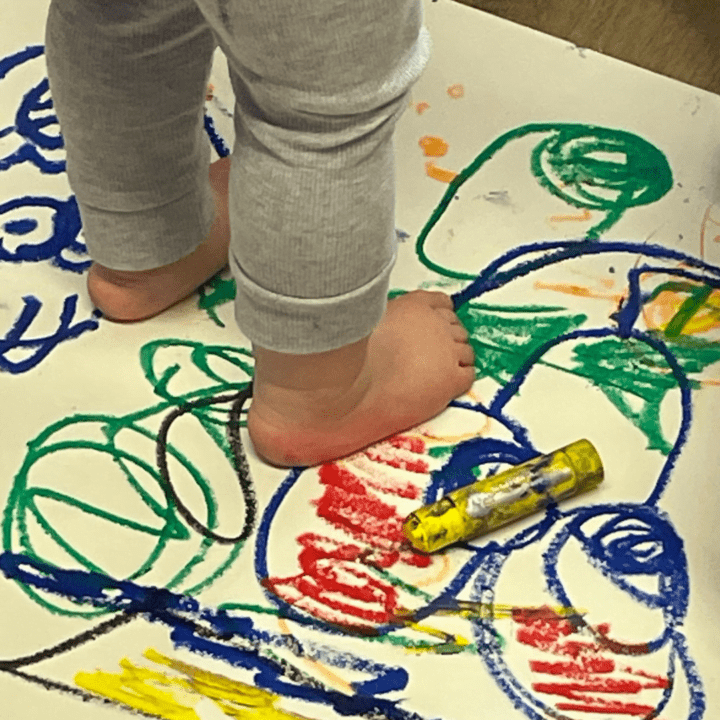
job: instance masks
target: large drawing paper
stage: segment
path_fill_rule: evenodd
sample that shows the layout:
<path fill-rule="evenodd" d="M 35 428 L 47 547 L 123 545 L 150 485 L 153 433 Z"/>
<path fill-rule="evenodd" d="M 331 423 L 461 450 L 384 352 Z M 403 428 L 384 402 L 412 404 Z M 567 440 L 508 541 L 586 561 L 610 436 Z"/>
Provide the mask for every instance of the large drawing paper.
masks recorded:
<path fill-rule="evenodd" d="M 3 401 L 0 491 L 3 507 L 0 561 L 0 690 L 3 718 L 220 720 L 227 717 L 517 719 L 626 717 L 695 720 L 712 717 L 718 701 L 718 559 L 714 481 L 720 457 L 716 437 L 720 350 L 720 117 L 718 97 L 444 0 L 425 4 L 434 55 L 397 130 L 398 258 L 392 292 L 428 287 L 451 293 L 476 350 L 478 379 L 473 389 L 435 420 L 337 463 L 282 472 L 258 461 L 242 427 L 252 369 L 251 347 L 232 323 L 232 283 L 226 273 L 163 316 L 134 326 L 108 323 L 94 311 L 83 286 L 88 261 L 47 88 L 42 42 L 46 0 L 0 1 L 0 377 Z M 457 487 L 583 438 L 592 441 L 604 462 L 605 478 L 599 488 L 483 537 L 429 557 L 402 543 L 401 520 L 416 508 Z M 232 97 L 222 57 L 218 55 L 207 105 L 209 138 L 219 153 L 232 144 Z"/>

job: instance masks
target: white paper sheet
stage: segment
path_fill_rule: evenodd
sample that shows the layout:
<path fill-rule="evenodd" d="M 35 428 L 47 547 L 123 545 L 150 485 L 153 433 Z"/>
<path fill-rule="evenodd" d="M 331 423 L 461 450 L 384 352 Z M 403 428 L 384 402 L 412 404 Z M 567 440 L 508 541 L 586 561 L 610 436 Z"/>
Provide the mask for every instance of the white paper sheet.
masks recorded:
<path fill-rule="evenodd" d="M 250 473 L 237 472 L 228 438 L 229 400 L 204 409 L 185 404 L 238 392 L 250 378 L 249 344 L 236 332 L 229 301 L 202 310 L 197 295 L 146 324 L 121 326 L 98 319 L 84 291 L 82 242 L 59 151 L 44 146 L 24 123 L 52 112 L 42 104 L 44 0 L 0 3 L 0 377 L 3 401 L 0 491 L 4 506 L 0 585 L 0 716 L 7 719 L 132 717 L 134 711 L 165 718 L 281 717 L 284 711 L 307 717 L 468 718 L 711 718 L 718 703 L 717 598 L 720 576 L 715 536 L 720 302 L 719 98 L 447 1 L 426 3 L 435 52 L 397 132 L 399 258 L 392 288 L 439 287 L 455 294 L 477 350 L 479 377 L 472 393 L 427 425 L 340 463 L 286 473 L 261 464 L 244 442 Z M 464 546 L 428 558 L 400 545 L 400 521 L 420 503 L 475 477 L 580 439 L 592 440 L 604 462 L 606 479 L 599 489 Z M 208 108 L 220 136 L 230 145 L 232 100 L 219 57 Z M 158 469 L 164 458 L 177 498 L 170 497 Z M 225 279 L 206 291 L 205 304 L 228 288 Z M 244 539 L 228 543 L 202 536 L 206 525 L 218 536 Z"/>

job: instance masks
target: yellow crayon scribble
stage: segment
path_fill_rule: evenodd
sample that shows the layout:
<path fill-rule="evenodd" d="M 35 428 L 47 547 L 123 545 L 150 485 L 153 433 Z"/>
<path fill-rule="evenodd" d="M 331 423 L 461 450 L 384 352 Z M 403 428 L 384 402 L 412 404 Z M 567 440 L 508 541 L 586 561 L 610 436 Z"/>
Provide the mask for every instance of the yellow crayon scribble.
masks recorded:
<path fill-rule="evenodd" d="M 452 85 L 448 87 L 447 92 L 450 97 L 454 99 L 458 99 L 464 97 L 464 86 L 458 83 Z"/>
<path fill-rule="evenodd" d="M 426 174 L 432 178 L 440 181 L 450 183 L 458 176 L 456 172 L 438 167 L 433 161 L 426 161 L 425 166 Z"/>
<path fill-rule="evenodd" d="M 468 601 L 457 601 L 450 607 L 445 608 L 441 607 L 435 609 L 433 615 L 458 616 L 467 619 L 499 619 L 512 618 L 518 615 L 537 613 L 549 614 L 559 617 L 572 617 L 581 616 L 587 613 L 586 609 L 564 606 L 519 606 L 507 604 L 473 602 Z M 413 622 L 414 611 L 399 608 L 394 612 L 399 618 L 408 617 L 408 624 Z"/>
<path fill-rule="evenodd" d="M 674 290 L 663 290 L 654 299 L 643 306 L 643 317 L 648 328 L 652 330 L 660 330 L 664 332 L 672 320 L 680 311 L 688 297 L 688 293 Z M 714 290 L 710 294 L 687 321 L 683 324 L 681 334 L 686 335 L 695 335 L 708 332 L 720 328 L 720 291 Z"/>
<path fill-rule="evenodd" d="M 426 157 L 439 157 L 443 156 L 448 152 L 449 146 L 447 142 L 438 136 L 425 135 L 418 141 Z"/>
<path fill-rule="evenodd" d="M 194 709 L 202 699 L 209 699 L 228 717 L 244 720 L 297 720 L 303 716 L 283 711 L 275 706 L 282 697 L 255 687 L 168 657 L 152 649 L 148 649 L 143 655 L 152 662 L 173 670 L 178 675 L 170 675 L 163 671 L 136 665 L 126 658 L 120 661 L 121 673 L 115 674 L 99 670 L 93 673 L 79 672 L 75 677 L 75 682 L 79 687 L 133 709 L 168 720 L 203 720 Z"/>
<path fill-rule="evenodd" d="M 420 102 L 415 106 L 416 112 L 420 115 L 422 115 L 426 110 L 430 109 L 430 104 L 426 102 Z"/>
<path fill-rule="evenodd" d="M 442 650 L 443 646 L 453 646 L 459 653 L 462 649 L 471 645 L 470 641 L 462 636 L 445 632 L 431 626 L 408 622 L 407 627 L 418 632 L 426 634 L 441 639 L 443 642 L 441 646 L 420 646 L 407 648 L 408 651 L 414 653 L 434 653 Z"/>
<path fill-rule="evenodd" d="M 550 222 L 561 222 L 584 221 L 590 220 L 592 216 L 591 212 L 589 210 L 585 209 L 582 214 L 562 214 L 554 215 L 549 218 Z"/>

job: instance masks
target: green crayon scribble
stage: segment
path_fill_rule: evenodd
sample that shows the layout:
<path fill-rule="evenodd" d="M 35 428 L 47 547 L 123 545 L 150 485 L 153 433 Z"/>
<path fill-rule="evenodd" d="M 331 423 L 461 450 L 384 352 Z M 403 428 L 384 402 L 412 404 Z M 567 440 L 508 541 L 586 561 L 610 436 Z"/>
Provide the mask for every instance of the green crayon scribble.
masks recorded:
<path fill-rule="evenodd" d="M 578 344 L 573 349 L 574 372 L 592 381 L 624 416 L 630 420 L 649 439 L 648 449 L 655 450 L 668 454 L 673 447 L 663 435 L 660 420 L 660 406 L 667 393 L 678 386 L 676 381 L 663 357 L 647 344 L 633 339 L 607 338 L 594 342 Z M 720 361 L 720 343 L 696 340 L 691 346 L 686 343 L 672 343 L 668 346 L 687 375 L 697 374 L 713 363 Z M 633 407 L 633 399 L 639 404 L 639 408 Z M 693 381 L 693 386 L 698 387 L 697 381 Z"/>
<path fill-rule="evenodd" d="M 668 454 L 672 446 L 662 434 L 659 409 L 667 392 L 677 387 L 677 383 L 662 356 L 644 343 L 630 339 L 610 338 L 576 345 L 573 350 L 573 365 L 568 367 L 540 358 L 538 364 L 586 379 L 599 388 L 618 410 L 648 438 L 648 448 Z M 492 306 L 471 301 L 457 311 L 470 336 L 469 341 L 475 352 L 478 377 L 490 377 L 503 386 L 525 365 L 531 353 L 548 341 L 581 326 L 587 318 L 581 314 L 572 314 L 563 308 L 538 306 Z M 720 343 L 681 337 L 675 342 L 670 342 L 669 346 L 687 375 L 697 374 L 720 359 Z"/>
<path fill-rule="evenodd" d="M 209 317 L 220 327 L 225 327 L 225 324 L 220 320 L 215 308 L 223 304 L 233 301 L 237 291 L 235 279 L 226 279 L 222 278 L 221 274 L 217 274 L 199 288 L 198 308 L 206 311 Z"/>
<path fill-rule="evenodd" d="M 619 221 L 627 209 L 655 202 L 666 194 L 673 186 L 672 172 L 665 157 L 656 147 L 638 136 L 625 131 L 590 125 L 555 123 L 532 123 L 506 132 L 485 148 L 451 183 L 417 238 L 416 251 L 421 262 L 427 267 L 447 277 L 472 280 L 476 275 L 450 269 L 430 260 L 425 251 L 427 237 L 456 196 L 461 186 L 472 177 L 498 152 L 510 142 L 536 133 L 548 135 L 535 148 L 531 157 L 530 170 L 542 187 L 574 207 L 603 212 L 605 217 L 586 232 L 586 239 L 595 240 Z"/>
<path fill-rule="evenodd" d="M 478 377 L 490 377 L 500 384 L 505 384 L 521 369 L 530 355 L 546 342 L 581 326 L 587 318 L 581 314 L 571 314 L 563 308 L 531 305 L 514 307 L 487 305 L 471 301 L 458 309 L 457 314 L 470 335 L 469 341 L 475 352 Z"/>
<path fill-rule="evenodd" d="M 374 636 L 354 633 L 351 627 L 346 629 L 347 634 L 354 635 L 364 641 L 388 644 L 410 650 L 416 650 L 432 652 L 438 654 L 452 654 L 467 653 L 476 654 L 478 649 L 476 644 L 464 644 L 440 641 L 436 642 L 425 640 L 411 639 L 402 634 L 406 630 L 402 627 L 382 635 Z M 238 612 L 274 616 L 280 618 L 284 616 L 283 611 L 273 608 L 244 603 L 232 602 L 219 604 L 218 609 L 229 613 Z M 499 648 L 505 647 L 505 638 L 495 631 L 495 637 Z M 317 621 L 308 619 L 308 624 L 315 625 Z M 295 617 L 294 622 L 303 622 Z"/>
<path fill-rule="evenodd" d="M 666 338 L 676 339 L 681 335 L 688 322 L 704 307 L 706 302 L 714 291 L 712 287 L 705 285 L 698 286 L 689 286 L 685 291 L 690 293 L 689 297 L 685 300 L 675 315 L 667 325 L 664 331 Z"/>
<path fill-rule="evenodd" d="M 73 565 L 118 579 L 112 568 L 102 566 L 92 559 L 93 545 L 77 548 L 52 524 L 43 508 L 54 507 L 74 512 L 79 522 L 83 516 L 105 522 L 108 526 L 143 535 L 150 540 L 147 555 L 135 570 L 122 578 L 135 580 L 146 577 L 162 560 L 170 545 L 193 544 L 177 566 L 163 567 L 170 576 L 162 586 L 188 594 L 196 593 L 215 582 L 236 560 L 244 543 L 219 549 L 211 539 L 193 534 L 175 509 L 171 496 L 163 488 L 155 460 L 157 432 L 142 423 L 158 423 L 167 412 L 189 401 L 221 395 L 229 390 L 246 388 L 252 374 L 251 353 L 247 350 L 180 340 L 156 340 L 141 348 L 141 366 L 162 401 L 154 406 L 119 417 L 107 414 L 70 416 L 50 425 L 28 444 L 28 452 L 13 484 L 3 516 L 2 539 L 4 551 L 20 551 L 32 558 L 52 563 L 45 555 L 49 544 Z M 51 486 L 57 481 L 67 483 L 55 469 L 76 462 L 77 453 L 91 454 L 94 459 L 105 457 L 120 470 L 120 479 L 137 499 L 137 516 L 112 510 L 113 493 L 108 493 L 105 503 L 87 502 L 63 487 L 63 491 Z M 204 507 L 204 522 L 211 531 L 218 525 L 218 503 L 210 480 L 173 443 L 167 443 L 166 454 L 196 487 Z M 229 419 L 227 410 L 202 408 L 191 413 L 233 466 L 232 452 L 223 430 Z M 42 606 L 56 614 L 89 618 L 104 614 L 111 610 L 91 608 L 69 601 L 63 603 L 24 584 L 18 583 L 26 594 Z M 172 380 L 179 380 L 184 370 L 202 374 L 206 380 L 202 387 L 179 395 L 171 390 Z M 163 350 L 186 352 L 190 362 L 182 366 L 178 361 L 164 367 L 160 354 Z M 39 463 L 51 455 L 54 460 L 50 471 L 39 469 Z M 148 451 L 137 450 L 138 444 L 144 445 Z"/>

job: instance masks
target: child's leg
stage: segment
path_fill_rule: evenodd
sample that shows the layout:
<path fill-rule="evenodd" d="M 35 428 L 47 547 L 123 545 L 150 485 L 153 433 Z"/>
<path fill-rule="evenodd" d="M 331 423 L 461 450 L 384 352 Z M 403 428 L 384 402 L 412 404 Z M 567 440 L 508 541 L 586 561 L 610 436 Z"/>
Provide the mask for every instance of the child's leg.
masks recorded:
<path fill-rule="evenodd" d="M 235 312 L 240 327 L 253 342 L 256 356 L 254 400 L 249 413 L 249 432 L 260 455 L 277 464 L 314 463 L 344 455 L 435 416 L 452 399 L 468 389 L 474 377 L 473 355 L 446 295 L 422 292 L 394 301 L 385 313 L 389 276 L 395 257 L 393 132 L 396 121 L 409 102 L 408 91 L 423 69 L 430 41 L 421 30 L 420 4 L 413 0 L 272 0 L 262 2 L 198 0 L 227 53 L 236 94 L 236 136 L 230 186 L 232 234 L 230 264 L 239 286 Z"/>
<path fill-rule="evenodd" d="M 89 290 L 97 305 L 110 317 L 129 320 L 150 316 L 179 301 L 226 264 L 229 235 L 226 204 L 227 161 L 212 168 L 213 188 L 208 180 L 209 146 L 203 131 L 203 104 L 215 40 L 193 0 L 132 0 L 120 3 L 103 0 L 53 0 L 47 24 L 47 56 L 51 90 L 67 149 L 68 175 L 80 207 L 85 239 L 94 262 L 88 277 Z"/>
<path fill-rule="evenodd" d="M 467 333 L 458 321 L 447 294 L 418 291 L 391 300 L 380 323 L 368 338 L 328 352 L 296 355 L 255 348 L 256 362 L 254 396 L 249 415 L 249 430 L 257 451 L 270 462 L 280 465 L 315 464 L 350 454 L 366 446 L 432 418 L 443 410 L 451 400 L 469 390 L 475 378 L 473 351 L 467 341 Z"/>
<path fill-rule="evenodd" d="M 473 382 L 472 354 L 446 296 L 419 292 L 394 301 L 385 313 L 385 299 L 395 252 L 392 131 L 428 53 L 415 0 L 267 0 L 261 4 L 239 0 L 196 0 L 230 58 L 238 101 L 231 199 L 233 228 L 232 267 L 238 282 L 237 319 L 256 349 L 255 396 L 248 420 L 257 451 L 276 463 L 313 463 L 343 455 L 432 417 Z M 211 230 L 215 203 L 207 179 L 207 144 L 202 134 L 202 101 L 214 42 L 194 8 L 181 1 L 141 0 L 116 5 L 99 0 L 55 0 L 48 24 L 48 55 L 52 87 L 68 148 L 68 172 L 81 207 L 88 246 L 95 262 L 88 286 L 102 310 L 119 319 L 136 319 L 155 313 L 184 296 L 224 263 L 223 212 Z M 218 197 L 222 200 L 223 167 L 217 170 Z"/>

